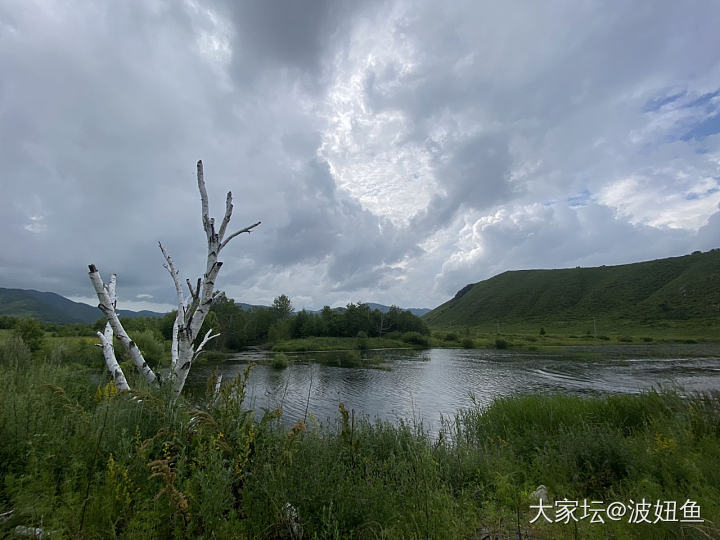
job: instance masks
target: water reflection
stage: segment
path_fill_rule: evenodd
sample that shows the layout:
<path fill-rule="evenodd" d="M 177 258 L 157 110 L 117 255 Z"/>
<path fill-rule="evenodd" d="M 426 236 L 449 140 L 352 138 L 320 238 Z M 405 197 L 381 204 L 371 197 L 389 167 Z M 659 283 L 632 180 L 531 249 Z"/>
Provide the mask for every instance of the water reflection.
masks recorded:
<path fill-rule="evenodd" d="M 289 424 L 305 418 L 307 411 L 324 423 L 337 418 L 338 404 L 343 402 L 358 415 L 385 420 L 423 421 L 425 427 L 435 431 L 439 426 L 441 416 L 450 417 L 460 408 L 472 406 L 472 395 L 479 404 L 488 404 L 497 397 L 529 392 L 608 393 L 636 393 L 653 386 L 681 386 L 687 391 L 720 390 L 720 359 L 716 356 L 693 358 L 674 357 L 662 358 L 627 358 L 629 348 L 617 355 L 611 348 L 584 349 L 554 354 L 535 354 L 490 350 L 435 349 L 420 353 L 413 351 L 387 351 L 383 353 L 391 370 L 339 367 L 311 362 L 313 355 L 289 355 L 294 363 L 282 371 L 264 364 L 252 368 L 248 384 L 247 404 L 257 410 L 283 408 L 283 420 Z M 220 366 L 226 381 L 238 375 L 249 362 L 269 358 L 268 353 L 256 350 L 240 354 Z M 213 370 L 213 366 L 196 366 L 190 373 L 189 385 L 204 388 L 205 381 Z"/>

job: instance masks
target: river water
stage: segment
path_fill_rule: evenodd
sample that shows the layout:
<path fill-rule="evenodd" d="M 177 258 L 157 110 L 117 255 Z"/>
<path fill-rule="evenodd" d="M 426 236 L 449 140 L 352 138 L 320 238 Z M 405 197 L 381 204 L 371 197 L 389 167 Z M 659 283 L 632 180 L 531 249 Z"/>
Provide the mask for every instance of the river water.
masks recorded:
<path fill-rule="evenodd" d="M 305 353 L 288 356 L 293 363 L 286 369 L 275 369 L 268 365 L 252 366 L 247 388 L 246 406 L 256 410 L 282 408 L 284 422 L 291 424 L 306 417 L 306 411 L 323 423 L 333 422 L 338 416 L 338 405 L 341 401 L 358 416 L 393 421 L 422 422 L 424 428 L 434 432 L 440 427 L 441 417 L 452 419 L 457 409 L 489 404 L 496 397 L 533 392 L 559 392 L 577 394 L 620 393 L 636 393 L 652 387 L 677 387 L 687 392 L 720 390 L 720 354 L 711 346 L 567 347 L 551 352 L 518 352 L 495 350 L 433 349 L 425 351 L 391 350 L 366 353 L 372 355 L 382 355 L 386 369 L 336 367 L 327 363 L 329 353 Z M 251 350 L 237 355 L 219 366 L 226 382 L 236 376 L 251 362 L 268 361 L 273 354 L 258 350 Z M 188 383 L 196 388 L 202 387 L 215 366 L 194 366 Z"/>

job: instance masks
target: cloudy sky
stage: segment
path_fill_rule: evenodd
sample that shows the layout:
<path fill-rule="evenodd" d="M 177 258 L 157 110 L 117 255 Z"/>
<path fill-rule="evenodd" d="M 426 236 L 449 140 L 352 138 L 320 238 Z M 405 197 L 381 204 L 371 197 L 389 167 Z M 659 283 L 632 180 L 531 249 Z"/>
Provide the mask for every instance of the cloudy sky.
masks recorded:
<path fill-rule="evenodd" d="M 236 238 L 225 250 L 218 286 L 239 301 L 267 304 L 284 292 L 299 309 L 366 301 L 433 308 L 465 285 L 507 270 L 618 264 L 720 248 L 720 3 L 714 0 L 446 2 L 370 1 L 72 1 L 0 0 L 0 286 L 39 289 L 93 302 L 86 264 L 95 263 L 105 275 L 118 272 L 121 307 L 171 307 L 174 290 L 156 242 L 162 240 L 185 276 L 195 278 L 203 271 L 205 243 L 194 171 L 197 159 L 203 159 L 212 213 L 221 218 L 226 190 L 232 189 L 236 205 L 231 228 L 263 220 L 256 232 Z"/>

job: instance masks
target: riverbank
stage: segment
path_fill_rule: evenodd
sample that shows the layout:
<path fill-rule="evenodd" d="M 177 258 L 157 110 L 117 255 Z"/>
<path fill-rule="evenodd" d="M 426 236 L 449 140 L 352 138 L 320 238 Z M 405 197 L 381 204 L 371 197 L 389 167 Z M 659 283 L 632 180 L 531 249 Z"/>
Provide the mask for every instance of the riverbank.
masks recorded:
<path fill-rule="evenodd" d="M 433 346 L 442 346 L 443 342 L 452 343 L 459 347 L 463 340 L 471 339 L 475 346 L 483 347 L 492 346 L 499 339 L 516 346 L 548 346 L 599 345 L 670 343 L 686 344 L 720 342 L 720 319 L 679 321 L 662 321 L 645 324 L 636 321 L 612 320 L 591 319 L 587 321 L 563 321 L 549 320 L 532 322 L 528 321 L 499 321 L 491 325 L 469 326 L 431 327 Z"/>
<path fill-rule="evenodd" d="M 224 387 L 218 407 L 208 408 L 209 397 L 168 407 L 161 394 L 133 381 L 135 392 L 117 395 L 112 385 L 97 385 L 97 368 L 82 368 L 63 353 L 33 356 L 19 348 L 9 350 L 6 344 L 0 353 L 0 512 L 13 512 L 0 523 L 0 535 L 10 535 L 16 526 L 39 527 L 70 538 L 166 538 L 170 537 L 289 538 L 302 528 L 303 537 L 472 538 L 485 536 L 559 538 L 633 538 L 718 537 L 720 517 L 720 400 L 717 394 L 685 397 L 671 391 L 592 397 L 538 394 L 495 399 L 489 406 L 461 410 L 432 437 L 419 423 L 370 422 L 342 406 L 337 423 L 319 424 L 310 408 L 305 420 L 289 428 L 278 421 L 279 411 L 252 412 L 243 407 L 245 376 Z M 656 501 L 676 502 L 677 519 L 683 518 L 688 499 L 697 505 L 703 522 L 630 523 L 632 505 L 649 500 L 649 519 L 654 522 Z M 604 524 L 580 518 L 582 501 L 593 501 L 594 510 L 621 502 L 628 512 L 616 522 L 600 511 Z M 531 494 L 543 483 L 553 508 L 535 522 L 538 502 Z M 562 501 L 578 503 L 577 522 L 555 523 Z"/>
<path fill-rule="evenodd" d="M 704 331 L 646 335 L 639 333 L 632 335 L 611 334 L 598 336 L 552 333 L 546 330 L 544 334 L 530 332 L 529 328 L 520 328 L 500 334 L 493 332 L 482 332 L 477 328 L 433 329 L 429 336 L 413 332 L 402 334 L 395 333 L 383 338 L 359 337 L 314 337 L 282 340 L 255 346 L 249 349 L 288 353 L 304 352 L 361 351 L 400 349 L 420 350 L 433 348 L 454 349 L 497 349 L 544 354 L 566 354 L 572 357 L 593 355 L 595 349 L 603 350 L 602 357 L 609 352 L 618 357 L 633 355 L 641 357 L 670 357 L 674 355 L 689 357 L 708 356 L 720 356 L 720 333 Z M 58 337 L 46 332 L 43 342 L 44 353 L 48 355 L 54 350 L 65 349 L 71 350 L 81 363 L 87 363 L 91 357 L 98 366 L 103 363 L 101 351 L 93 345 L 99 341 L 91 336 Z M 146 339 L 139 343 L 146 355 L 149 347 L 151 364 L 169 365 L 169 341 L 154 341 Z M 246 351 L 209 349 L 195 360 L 198 365 L 217 364 L 233 358 L 239 352 Z M 8 340 L 13 334 L 12 330 L 0 329 L 0 345 Z"/>
<path fill-rule="evenodd" d="M 408 344 L 399 339 L 375 338 L 325 337 L 311 337 L 309 338 L 304 338 L 284 340 L 268 345 L 269 349 L 276 352 L 293 352 L 326 351 L 354 350 L 369 349 L 392 348 L 401 348 L 408 347 Z"/>
<path fill-rule="evenodd" d="M 266 346 L 275 352 L 294 352 L 348 350 L 411 348 L 519 348 L 529 350 L 543 350 L 548 348 L 593 346 L 608 347 L 652 347 L 656 345 L 667 348 L 669 346 L 677 348 L 684 345 L 715 344 L 715 350 L 720 350 L 720 329 L 708 327 L 685 328 L 671 330 L 656 328 L 626 328 L 621 331 L 613 331 L 608 334 L 562 333 L 546 328 L 511 327 L 500 333 L 478 328 L 464 328 L 432 329 L 430 336 L 417 335 L 405 340 L 403 336 L 376 338 L 319 337 L 283 340 Z"/>

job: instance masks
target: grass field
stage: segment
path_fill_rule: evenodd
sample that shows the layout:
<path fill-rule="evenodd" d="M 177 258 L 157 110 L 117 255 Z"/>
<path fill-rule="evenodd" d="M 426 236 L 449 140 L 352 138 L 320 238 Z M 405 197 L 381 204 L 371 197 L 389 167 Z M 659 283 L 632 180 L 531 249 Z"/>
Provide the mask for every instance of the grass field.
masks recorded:
<path fill-rule="evenodd" d="M 685 397 L 669 392 L 587 398 L 559 395 L 533 395 L 496 400 L 490 407 L 460 411 L 435 438 L 419 425 L 380 423 L 357 419 L 342 406 L 337 424 L 321 426 L 311 417 L 287 430 L 277 420 L 280 411 L 250 412 L 243 407 L 245 376 L 224 387 L 216 407 L 207 406 L 212 397 L 169 405 L 161 391 L 146 388 L 130 374 L 135 392 L 117 394 L 101 369 L 69 362 L 63 353 L 32 355 L 7 341 L 0 350 L 0 514 L 13 511 L 0 522 L 0 536 L 10 536 L 16 527 L 39 527 L 59 538 L 297 538 L 301 529 L 304 538 L 526 538 L 711 538 L 720 536 L 720 398 L 717 394 Z M 619 521 L 550 523 L 542 519 L 532 524 L 538 502 L 531 494 L 541 484 L 546 486 L 550 504 L 560 501 L 621 501 L 676 501 L 678 509 L 689 499 L 698 504 L 704 523 L 628 523 L 627 516 Z"/>
<path fill-rule="evenodd" d="M 596 321 L 595 327 L 591 322 L 589 330 L 586 325 L 557 323 L 549 325 L 539 325 L 524 323 L 515 323 L 472 326 L 433 327 L 431 344 L 436 347 L 460 346 L 463 338 L 472 338 L 475 347 L 493 347 L 496 339 L 502 339 L 514 345 L 530 347 L 588 345 L 651 344 L 720 342 L 720 323 L 671 325 L 623 325 L 609 321 Z"/>

